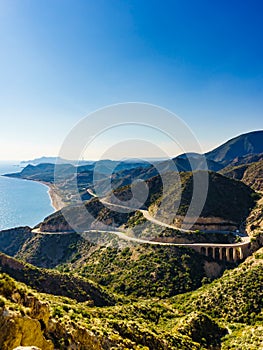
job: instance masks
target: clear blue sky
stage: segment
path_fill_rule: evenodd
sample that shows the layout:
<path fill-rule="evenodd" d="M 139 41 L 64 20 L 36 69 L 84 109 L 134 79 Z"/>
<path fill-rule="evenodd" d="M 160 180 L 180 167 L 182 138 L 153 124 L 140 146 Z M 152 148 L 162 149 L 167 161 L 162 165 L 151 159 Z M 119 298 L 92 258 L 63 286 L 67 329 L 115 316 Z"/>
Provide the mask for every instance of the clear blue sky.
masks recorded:
<path fill-rule="evenodd" d="M 262 128 L 263 104 L 263 2 L 259 0 L 242 1 L 236 0 L 207 1 L 108 0 L 0 0 L 0 159 L 25 159 L 43 155 L 56 155 L 65 136 L 78 121 L 89 113 L 108 104 L 130 101 L 148 102 L 165 107 L 180 116 L 190 127 L 196 135 L 205 151 L 238 134 Z"/>

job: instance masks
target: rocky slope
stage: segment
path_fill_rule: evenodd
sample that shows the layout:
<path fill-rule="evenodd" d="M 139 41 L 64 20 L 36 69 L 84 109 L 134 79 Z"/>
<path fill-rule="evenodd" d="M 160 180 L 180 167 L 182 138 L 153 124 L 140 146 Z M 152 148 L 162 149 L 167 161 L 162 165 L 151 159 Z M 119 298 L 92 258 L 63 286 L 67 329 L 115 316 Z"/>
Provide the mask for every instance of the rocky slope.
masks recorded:
<path fill-rule="evenodd" d="M 262 191 L 262 141 L 263 131 L 241 135 L 207 154 L 209 167 L 217 171 L 225 167 L 222 171 L 225 176 L 210 172 L 208 196 L 201 217 L 196 225 L 195 229 L 234 229 L 247 223 L 247 229 L 252 237 L 251 250 L 257 251 L 241 265 L 225 263 L 198 254 L 186 248 L 139 245 L 119 239 L 113 234 L 98 235 L 94 232 L 81 236 L 74 232 L 60 210 L 47 218 L 37 226 L 48 234 L 39 234 L 26 227 L 0 232 L 0 256 L 0 350 L 10 350 L 20 346 L 29 346 L 41 349 L 88 349 L 134 349 L 168 350 L 177 349 L 237 349 L 263 349 L 262 339 L 263 321 L 262 303 L 263 259 L 263 230 L 263 199 L 254 191 Z M 182 171 L 180 175 L 181 185 L 174 182 L 175 172 L 171 173 L 167 161 L 162 164 L 162 177 L 158 176 L 154 167 L 138 164 L 129 169 L 120 167 L 113 175 L 113 183 L 117 188 L 114 194 L 124 202 L 132 198 L 130 182 L 139 176 L 145 179 L 150 190 L 145 207 L 154 215 L 162 220 L 168 220 L 175 204 L 179 204 L 179 211 L 174 223 L 179 224 L 189 207 L 193 189 L 193 177 L 189 171 L 189 160 L 182 154 L 175 162 Z M 78 205 L 69 206 L 66 211 L 75 218 L 75 222 L 80 231 L 87 228 L 99 228 L 109 224 L 127 229 L 136 229 L 145 219 L 140 212 L 120 213 L 105 207 L 96 198 L 85 202 L 85 208 L 93 215 L 88 220 Z M 201 240 L 206 238 L 199 231 L 179 236 L 177 231 L 165 230 L 159 235 L 153 223 L 147 236 L 156 233 L 158 239 Z M 48 164 L 44 167 L 26 167 L 22 176 L 43 181 L 43 172 L 47 182 L 53 182 L 52 166 Z M 82 198 L 90 198 L 85 189 L 92 184 L 92 170 L 85 166 L 79 168 L 78 183 Z M 74 166 L 62 164 L 62 178 L 73 176 Z M 197 169 L 203 169 L 204 165 L 198 155 L 192 154 Z M 71 194 L 70 182 L 66 181 L 63 195 L 68 198 Z M 108 161 L 101 163 L 101 173 L 108 174 Z M 171 186 L 163 190 L 163 176 Z"/>
<path fill-rule="evenodd" d="M 115 303 L 115 298 L 108 293 L 99 286 L 92 282 L 77 276 L 71 276 L 67 274 L 60 273 L 57 271 L 40 269 L 29 264 L 17 260 L 2 253 L 0 253 L 0 265 L 1 271 L 5 272 L 16 279 L 29 285 L 39 291 L 55 295 L 60 295 L 76 299 L 78 301 L 84 301 L 92 305 L 98 305 L 100 306 L 111 305 Z"/>
<path fill-rule="evenodd" d="M 230 178 L 238 179 L 250 187 L 257 191 L 263 192 L 263 159 L 258 160 L 258 161 L 246 164 L 244 164 L 236 166 L 230 166 L 222 170 L 221 171 L 222 174 Z"/>
<path fill-rule="evenodd" d="M 237 350 L 250 349 L 260 349 L 262 345 L 262 322 L 263 318 L 262 307 L 263 252 L 262 248 L 233 271 L 229 270 L 219 279 L 210 284 L 206 284 L 196 291 L 161 300 L 153 299 L 121 303 L 117 305 L 108 307 L 91 307 L 86 304 L 62 297 L 39 293 L 1 273 L 0 278 L 0 323 L 1 327 L 0 340 L 0 347 L 4 350 L 9 350 L 19 346 L 35 346 L 45 350 L 60 349 L 108 350 L 116 348 L 121 350 L 128 349 L 168 350 L 177 349 L 184 350 L 189 349 L 233 349 Z"/>
<path fill-rule="evenodd" d="M 250 213 L 256 202 L 256 196 L 253 190 L 241 182 L 233 180 L 216 173 L 209 172 L 208 177 L 208 188 L 207 197 L 199 219 L 192 229 L 233 230 L 237 229 Z M 172 173 L 167 173 L 162 176 L 156 176 L 146 181 L 149 190 L 149 194 L 145 206 L 149 208 L 150 213 L 155 216 L 160 220 L 169 223 L 174 223 L 176 227 L 180 225 L 190 206 L 193 195 L 193 182 L 194 180 L 193 173 L 188 172 L 180 173 L 179 179 Z M 132 199 L 132 191 L 130 186 L 126 186 L 113 192 L 114 195 L 107 196 L 107 202 L 116 203 L 116 199 L 121 200 L 124 206 L 126 201 Z M 200 183 L 205 175 L 207 174 L 201 171 L 195 173 L 195 179 L 200 177 Z M 163 183 L 165 180 L 165 192 L 163 189 Z"/>
<path fill-rule="evenodd" d="M 32 239 L 26 240 L 22 249 L 17 251 L 14 255 L 19 261 L 0 253 L 0 267 L 18 280 L 26 283 L 40 291 L 57 295 L 62 295 L 71 297 L 75 296 L 79 300 L 89 300 L 95 304 L 111 302 L 115 299 L 108 292 L 119 293 L 123 295 L 147 297 L 158 297 L 171 295 L 194 289 L 200 286 L 204 277 L 213 278 L 218 277 L 225 269 L 235 265 L 213 260 L 186 248 L 172 247 L 150 246 L 146 244 L 138 244 L 118 239 L 112 234 L 96 234 L 96 240 L 90 237 L 91 233 L 85 238 L 73 233 L 68 235 L 60 234 L 34 234 Z M 108 294 L 99 288 L 97 284 L 107 287 Z M 57 271 L 40 268 L 56 268 L 63 273 Z M 4 235 L 13 236 L 7 230 Z M 220 240 L 224 239 L 224 235 L 220 235 Z M 90 280 L 95 281 L 95 286 Z"/>
<path fill-rule="evenodd" d="M 254 154 L 259 154 L 263 152 L 263 132 L 262 130 L 256 131 L 244 134 L 236 137 L 228 141 L 210 152 L 206 153 L 207 160 L 212 160 L 226 166 L 232 162 L 232 161 L 238 157 L 242 157 Z"/>

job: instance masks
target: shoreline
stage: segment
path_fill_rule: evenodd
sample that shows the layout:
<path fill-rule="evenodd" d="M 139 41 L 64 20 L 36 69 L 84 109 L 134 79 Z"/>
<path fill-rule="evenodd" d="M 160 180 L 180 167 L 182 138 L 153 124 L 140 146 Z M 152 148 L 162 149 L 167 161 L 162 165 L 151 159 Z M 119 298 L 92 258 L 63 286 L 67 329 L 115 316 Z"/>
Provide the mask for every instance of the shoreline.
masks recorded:
<path fill-rule="evenodd" d="M 54 185 L 46 182 L 41 181 L 37 181 L 48 187 L 48 194 L 50 198 L 51 204 L 55 211 L 57 211 L 61 209 L 65 206 L 65 204 L 61 198 L 56 192 L 55 187 Z"/>
<path fill-rule="evenodd" d="M 57 211 L 61 209 L 66 206 L 66 205 L 61 198 L 56 192 L 55 186 L 52 184 L 48 182 L 37 180 L 24 178 L 13 176 L 8 176 L 5 174 L 1 174 L 0 176 L 2 176 L 16 179 L 20 180 L 37 182 L 40 183 L 48 188 L 48 191 L 47 191 L 50 198 L 51 206 L 53 207 L 54 211 Z"/>
<path fill-rule="evenodd" d="M 50 197 L 52 206 L 55 210 L 56 211 L 61 210 L 65 205 L 65 204 L 62 200 L 60 196 L 58 195 L 54 189 L 53 185 L 50 185 L 49 188 L 48 193 Z"/>

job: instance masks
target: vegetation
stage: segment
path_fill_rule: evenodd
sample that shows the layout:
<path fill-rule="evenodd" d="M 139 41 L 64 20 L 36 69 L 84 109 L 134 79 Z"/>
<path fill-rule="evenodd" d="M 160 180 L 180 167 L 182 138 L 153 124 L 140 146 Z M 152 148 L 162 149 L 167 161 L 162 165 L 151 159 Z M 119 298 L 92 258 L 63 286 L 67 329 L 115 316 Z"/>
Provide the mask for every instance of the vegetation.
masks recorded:
<path fill-rule="evenodd" d="M 90 254 L 84 255 L 78 260 L 60 266 L 58 270 L 63 271 L 77 272 L 82 276 L 95 281 L 113 292 L 134 298 L 146 298 L 155 297 L 162 298 L 171 296 L 198 288 L 202 283 L 203 278 L 207 277 L 204 265 L 209 264 L 210 258 L 200 255 L 191 249 L 172 247 L 167 247 L 143 245 L 131 245 L 122 248 L 111 246 L 105 247 L 101 247 L 95 250 L 91 250 Z M 224 269 L 226 263 L 217 264 L 219 271 Z"/>
<path fill-rule="evenodd" d="M 209 168 L 217 171 L 228 165 L 222 172 L 226 177 L 210 171 L 208 196 L 201 214 L 203 218 L 218 218 L 225 223 L 246 224 L 251 237 L 250 251 L 257 251 L 241 264 L 221 262 L 182 247 L 138 244 L 121 239 L 111 233 L 88 232 L 80 234 L 74 233 L 104 224 L 126 229 L 128 234 L 171 242 L 212 242 L 233 243 L 235 236 L 205 233 L 200 230 L 184 233 L 147 222 L 141 212 L 119 213 L 106 207 L 96 198 L 91 199 L 85 188 L 91 186 L 94 164 L 78 168 L 77 181 L 82 199 L 90 199 L 83 204 L 91 215 L 89 219 L 77 204 L 66 207 L 65 212 L 75 218 L 74 229 L 67 223 L 62 211 L 58 211 L 44 220 L 38 227 L 42 230 L 53 234 L 36 234 L 27 227 L 8 230 L 0 232 L 1 251 L 13 257 L 0 253 L 0 350 L 9 350 L 21 345 L 34 345 L 44 350 L 63 349 L 103 350 L 114 349 L 174 350 L 261 349 L 263 326 L 263 247 L 263 230 L 262 199 L 257 191 L 262 191 L 262 141 L 262 131 L 239 136 L 207 154 Z M 148 183 L 149 195 L 143 208 L 167 223 L 175 213 L 179 217 L 185 215 L 189 208 L 193 191 L 193 173 L 188 172 L 191 163 L 184 154 L 174 160 L 181 173 L 171 172 L 170 162 L 159 163 L 163 176 L 158 175 L 153 167 L 146 164 L 122 164 L 114 173 L 112 180 L 115 195 L 124 202 L 132 198 L 131 181 L 140 177 Z M 10 175 L 54 183 L 54 164 L 40 165 L 36 167 L 28 166 L 20 174 Z M 66 202 L 72 195 L 71 179 L 76 176 L 74 166 L 63 164 L 61 168 L 60 178 L 63 188 L 61 194 Z M 194 156 L 197 176 L 204 176 L 202 158 Z M 100 163 L 100 173 L 109 174 L 108 161 Z M 106 184 L 102 180 L 97 182 L 104 192 Z"/>
<path fill-rule="evenodd" d="M 41 292 L 57 295 L 65 296 L 76 299 L 78 301 L 85 301 L 95 305 L 111 305 L 115 303 L 115 298 L 109 293 L 105 291 L 102 287 L 98 286 L 93 282 L 73 275 L 59 273 L 58 271 L 37 268 L 32 265 L 22 262 L 16 260 L 1 253 L 0 254 L 0 266 L 1 270 L 19 281 L 23 282 Z"/>
<path fill-rule="evenodd" d="M 43 324 L 42 333 L 46 341 L 50 340 L 59 349 L 67 349 L 69 345 L 85 349 L 107 349 L 111 348 L 126 349 L 150 349 L 154 350 L 165 349 L 260 349 L 262 338 L 262 296 L 263 262 L 261 258 L 263 253 L 262 248 L 256 256 L 249 258 L 236 269 L 227 271 L 221 278 L 194 291 L 165 299 L 150 299 L 120 302 L 114 306 L 102 307 L 92 307 L 85 302 L 80 302 L 64 297 L 47 294 L 37 293 L 30 288 L 16 281 L 4 274 L 0 274 L 0 323 L 2 324 L 5 317 L 1 310 L 6 309 L 13 310 L 12 317 L 15 323 L 17 317 L 21 323 L 25 315 L 30 318 L 37 317 L 39 322 Z M 41 300 L 42 305 L 48 305 L 49 311 L 37 313 L 33 307 L 28 304 L 29 297 Z M 2 345 L 8 336 L 3 327 L 0 339 L 0 347 L 6 350 Z M 129 250 L 125 249 L 122 255 L 129 254 Z"/>
<path fill-rule="evenodd" d="M 208 178 L 209 184 L 207 196 L 205 204 L 200 216 L 203 217 L 219 217 L 227 221 L 239 224 L 248 216 L 256 201 L 253 190 L 239 181 L 232 180 L 213 172 L 209 172 Z M 149 191 L 149 195 L 145 204 L 149 209 L 151 213 L 156 215 L 163 220 L 167 218 L 174 218 L 178 215 L 185 216 L 189 208 L 193 194 L 193 173 L 187 172 L 180 173 L 180 178 L 173 173 L 169 172 L 161 176 L 159 175 L 147 180 Z M 121 200 L 127 200 L 131 198 L 131 187 L 126 186 L 114 192 L 117 198 Z M 201 179 L 207 174 L 199 170 L 195 176 Z M 163 180 L 165 183 L 165 192 L 163 189 Z"/>
<path fill-rule="evenodd" d="M 236 166 L 230 166 L 222 170 L 221 173 L 227 177 L 237 179 L 241 181 L 252 188 L 257 191 L 263 191 L 263 159 L 260 160 L 252 163 L 244 164 Z"/>

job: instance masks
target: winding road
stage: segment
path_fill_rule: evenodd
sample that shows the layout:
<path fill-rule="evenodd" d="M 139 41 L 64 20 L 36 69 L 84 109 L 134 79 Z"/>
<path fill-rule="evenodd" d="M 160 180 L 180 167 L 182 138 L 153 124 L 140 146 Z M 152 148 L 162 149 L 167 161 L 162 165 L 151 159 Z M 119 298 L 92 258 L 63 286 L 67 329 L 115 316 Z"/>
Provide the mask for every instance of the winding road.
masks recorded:
<path fill-rule="evenodd" d="M 129 211 L 132 210 L 136 210 L 142 213 L 145 219 L 155 224 L 163 227 L 170 228 L 176 230 L 187 233 L 192 232 L 191 230 L 182 229 L 182 228 L 167 224 L 151 216 L 148 210 L 142 209 L 135 209 L 127 206 L 116 204 L 111 203 L 102 198 L 100 198 L 101 204 L 102 203 L 109 207 L 115 207 L 125 209 Z M 89 189 L 86 191 L 92 196 L 95 198 L 99 198 L 96 194 L 95 194 Z"/>
<path fill-rule="evenodd" d="M 203 248 L 214 248 L 226 248 L 228 249 L 233 248 L 244 248 L 249 245 L 250 241 L 250 237 L 243 234 L 237 233 L 235 234 L 241 238 L 241 242 L 229 244 L 215 243 L 172 243 L 156 241 L 138 238 L 137 237 L 128 235 L 126 231 L 122 230 L 88 230 L 83 233 L 110 233 L 116 235 L 120 239 L 121 239 L 142 244 L 146 244 L 166 246 L 172 246 L 185 247 L 192 248 L 199 251 Z M 142 213 L 145 219 L 157 225 L 178 230 L 182 232 L 193 232 L 190 230 L 184 230 L 178 227 L 173 226 L 162 222 L 152 217 L 147 210 L 140 209 L 139 211 Z M 38 229 L 35 229 L 31 232 L 38 234 L 52 235 L 59 234 L 69 234 L 73 232 L 43 232 Z M 110 203 L 104 199 L 100 199 L 101 202 L 110 207 L 117 207 L 128 210 L 134 209 L 129 207 Z M 86 191 L 93 196 L 99 198 L 90 190 Z"/>

